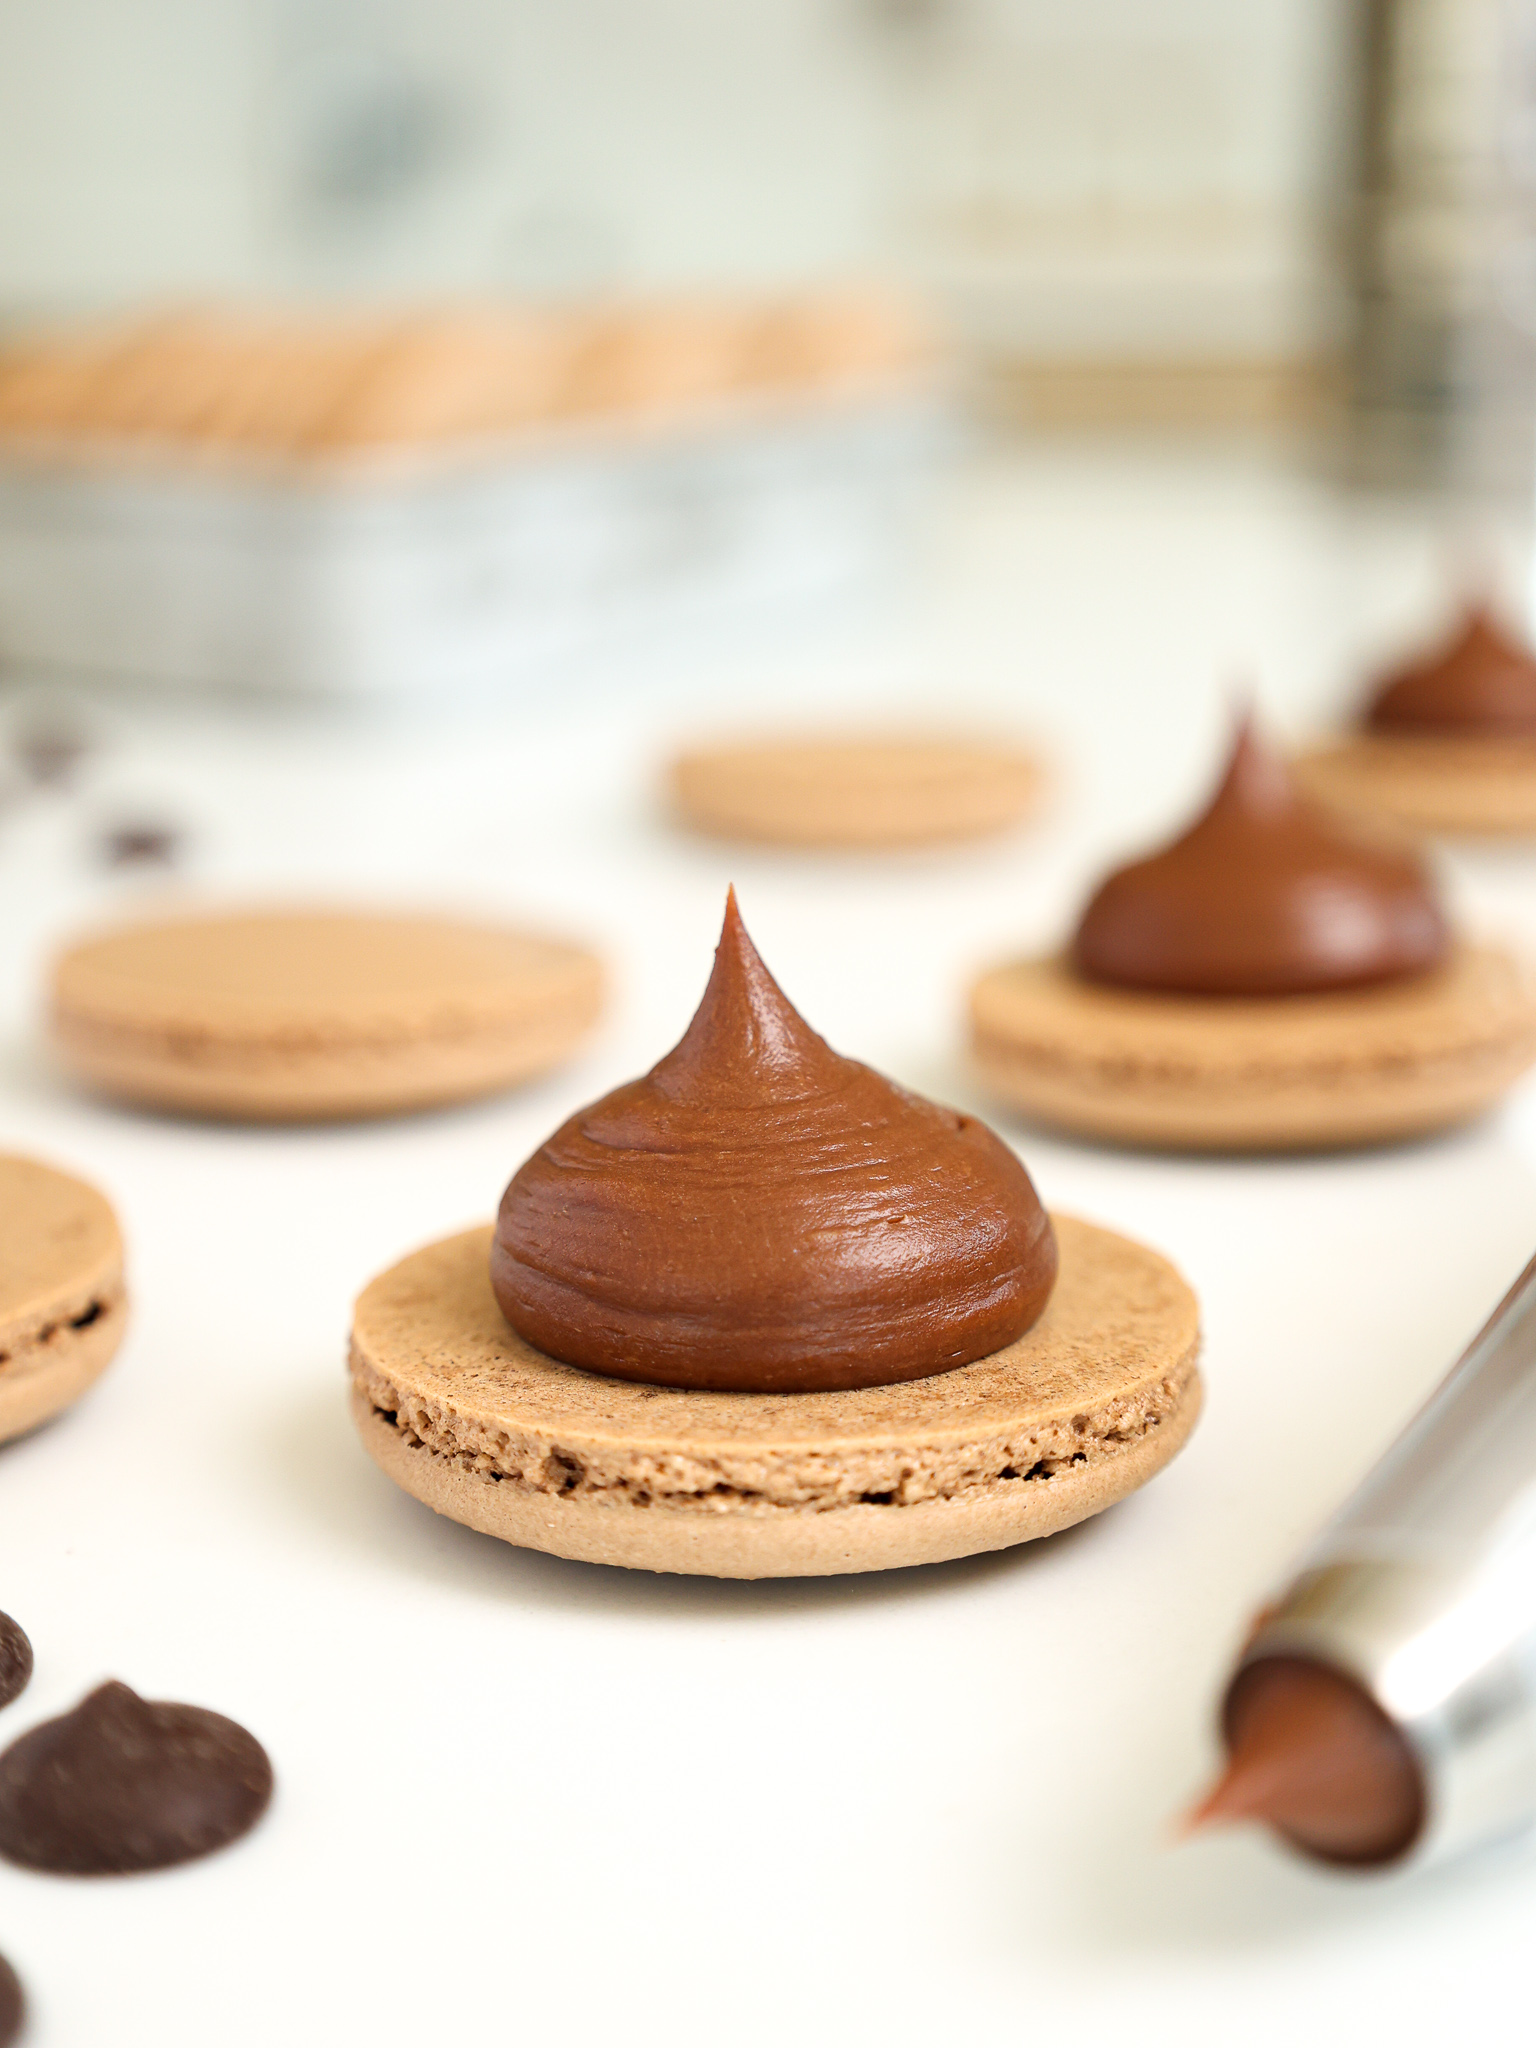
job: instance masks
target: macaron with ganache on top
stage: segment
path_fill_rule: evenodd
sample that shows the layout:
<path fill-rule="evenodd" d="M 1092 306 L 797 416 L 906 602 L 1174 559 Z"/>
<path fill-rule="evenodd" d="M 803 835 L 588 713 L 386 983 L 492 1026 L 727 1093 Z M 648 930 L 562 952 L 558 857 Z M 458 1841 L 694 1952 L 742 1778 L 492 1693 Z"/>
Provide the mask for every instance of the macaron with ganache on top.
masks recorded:
<path fill-rule="evenodd" d="M 439 1511 L 512 1542 L 574 1558 L 715 1576 L 787 1576 L 885 1568 L 1003 1547 L 1083 1519 L 1140 1485 L 1178 1450 L 1199 1412 L 1198 1315 L 1191 1291 L 1159 1255 L 1087 1223 L 1047 1216 L 1018 1157 L 981 1123 L 912 1095 L 831 1049 L 792 1008 L 750 943 L 732 897 L 705 997 L 684 1038 L 652 1071 L 570 1118 L 512 1177 L 496 1224 L 426 1247 L 376 1279 L 356 1304 L 352 1343 L 353 1412 L 365 1445 L 391 1478 Z"/>
<path fill-rule="evenodd" d="M 1295 764 L 1299 780 L 1313 795 L 1341 811 L 1419 831 L 1476 836 L 1536 837 L 1536 651 L 1486 604 L 1473 604 L 1439 644 L 1391 669 L 1374 685 L 1354 731 L 1303 754 Z"/>
<path fill-rule="evenodd" d="M 1170 845 L 1109 875 L 1090 899 L 1066 953 L 1003 964 L 982 975 L 971 991 L 972 1050 L 980 1070 L 1001 1097 L 1040 1121 L 1110 1141 L 1206 1150 L 1333 1147 L 1401 1138 L 1459 1122 L 1488 1107 L 1536 1058 L 1536 986 L 1524 965 L 1500 947 L 1475 944 L 1452 931 L 1427 868 L 1406 847 L 1364 837 L 1298 793 L 1285 766 L 1246 720 L 1237 733 L 1223 779 L 1206 811 Z"/>

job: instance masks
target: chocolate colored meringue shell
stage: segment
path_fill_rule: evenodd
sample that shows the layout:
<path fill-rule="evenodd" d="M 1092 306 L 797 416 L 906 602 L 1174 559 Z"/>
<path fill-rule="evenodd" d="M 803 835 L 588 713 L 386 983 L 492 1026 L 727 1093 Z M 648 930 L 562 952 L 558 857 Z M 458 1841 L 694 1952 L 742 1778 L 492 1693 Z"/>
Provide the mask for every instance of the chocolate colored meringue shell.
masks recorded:
<path fill-rule="evenodd" d="M 94 1690 L 72 1712 L 34 1727 L 0 1756 L 0 1855 L 29 1868 L 76 1875 L 123 1874 L 172 1866 L 223 1848 L 251 1828 L 269 1803 L 273 1781 L 270 1763 L 259 1742 L 237 1723 L 208 1709 L 146 1700 L 114 1680 Z"/>
<path fill-rule="evenodd" d="M 705 997 L 681 1043 L 650 1072 L 569 1119 L 520 1169 L 503 1195 L 490 1266 L 495 1295 L 513 1328 L 545 1354 L 603 1374 L 666 1385 L 763 1393 L 879 1386 L 949 1370 L 1006 1347 L 1038 1319 L 1056 1278 L 1053 1230 L 1020 1161 L 985 1125 L 910 1094 L 828 1047 L 785 999 L 748 939 L 732 894 Z"/>
<path fill-rule="evenodd" d="M 1298 794 L 1281 759 L 1262 744 L 1246 718 L 1239 727 L 1224 778 L 1209 808 L 1187 832 L 1162 851 L 1110 874 L 1091 898 L 1071 950 L 1077 971 L 1090 980 L 1151 991 L 1216 996 L 1280 996 L 1359 986 L 1407 977 L 1435 967 L 1448 953 L 1450 934 L 1426 870 L 1413 854 L 1362 841 Z"/>
<path fill-rule="evenodd" d="M 1536 737 L 1536 654 L 1505 629 L 1484 605 L 1469 606 L 1450 639 L 1427 656 L 1385 678 L 1367 707 L 1366 724 L 1381 732 L 1480 736 Z"/>

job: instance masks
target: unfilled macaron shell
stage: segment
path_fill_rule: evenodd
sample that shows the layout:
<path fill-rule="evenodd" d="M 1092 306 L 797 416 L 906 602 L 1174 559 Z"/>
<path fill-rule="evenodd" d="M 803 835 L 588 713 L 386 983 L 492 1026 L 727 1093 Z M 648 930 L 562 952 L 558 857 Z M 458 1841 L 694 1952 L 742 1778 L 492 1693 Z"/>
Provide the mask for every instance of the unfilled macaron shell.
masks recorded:
<path fill-rule="evenodd" d="M 572 1053 L 600 1010 L 601 964 L 581 947 L 517 929 L 442 917 L 314 910 L 244 910 L 185 916 L 135 924 L 85 938 L 62 954 L 53 972 L 50 1026 L 57 1052 L 77 1077 L 106 1094 L 162 1108 L 231 1119 L 301 1120 L 386 1114 L 497 1092 L 547 1070 Z"/>
<path fill-rule="evenodd" d="M 1018 824 L 1036 804 L 1044 782 L 1036 757 L 1015 744 L 944 735 L 871 733 L 757 739 L 692 749 L 676 757 L 668 771 L 668 794 L 674 814 L 688 826 L 714 836 L 815 849 L 888 849 L 988 836 Z"/>

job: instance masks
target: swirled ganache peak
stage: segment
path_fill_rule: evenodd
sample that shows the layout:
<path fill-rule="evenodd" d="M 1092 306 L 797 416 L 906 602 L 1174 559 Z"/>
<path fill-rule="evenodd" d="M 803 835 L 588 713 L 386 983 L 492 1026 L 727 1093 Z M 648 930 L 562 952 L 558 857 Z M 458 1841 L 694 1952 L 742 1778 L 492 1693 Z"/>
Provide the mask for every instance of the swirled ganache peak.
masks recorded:
<path fill-rule="evenodd" d="M 1217 996 L 1282 996 L 1380 983 L 1427 971 L 1449 950 L 1449 930 L 1426 869 L 1410 852 L 1362 840 L 1299 794 L 1281 758 L 1262 742 L 1250 717 L 1240 722 L 1223 779 L 1208 809 L 1168 847 L 1110 874 L 1093 895 L 1079 923 L 1072 947 L 1073 965 L 1088 980 L 1152 991 Z"/>
<path fill-rule="evenodd" d="M 573 1116 L 516 1172 L 501 1202 L 490 1266 L 495 1294 L 513 1329 L 545 1354 L 592 1371 L 665 1385 L 761 1393 L 843 1389 L 915 1379 L 964 1365 L 1014 1342 L 1042 1313 L 1056 1275 L 1055 1235 L 1020 1160 L 984 1124 L 910 1094 L 825 1044 L 784 997 L 748 937 L 731 892 L 709 985 L 684 1038 L 648 1073 Z"/>
<path fill-rule="evenodd" d="M 1449 638 L 1425 656 L 1393 672 L 1379 684 L 1366 710 L 1366 724 L 1375 731 L 1473 736 L 1536 737 L 1536 654 L 1502 624 L 1485 604 L 1468 605 Z"/>

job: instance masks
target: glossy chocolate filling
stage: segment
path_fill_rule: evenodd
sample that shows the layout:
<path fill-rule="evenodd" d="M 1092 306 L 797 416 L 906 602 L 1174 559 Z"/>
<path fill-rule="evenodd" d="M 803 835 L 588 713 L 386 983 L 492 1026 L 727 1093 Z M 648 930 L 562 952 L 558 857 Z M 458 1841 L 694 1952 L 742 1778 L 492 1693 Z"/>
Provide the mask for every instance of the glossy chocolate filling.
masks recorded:
<path fill-rule="evenodd" d="M 1449 638 L 1427 655 L 1390 674 L 1378 686 L 1365 712 L 1367 727 L 1378 732 L 1451 736 L 1536 737 L 1536 654 L 1481 605 L 1469 606 Z"/>
<path fill-rule="evenodd" d="M 709 986 L 685 1037 L 651 1072 L 570 1118 L 517 1172 L 502 1199 L 490 1266 L 496 1297 L 513 1328 L 546 1355 L 604 1374 L 667 1385 L 756 1392 L 843 1389 L 894 1383 L 956 1368 L 1011 1344 L 1041 1315 L 1056 1276 L 1056 1240 L 1027 1173 L 1013 1152 L 977 1120 L 934 1105 L 831 1050 L 785 999 L 749 940 L 731 895 Z"/>
<path fill-rule="evenodd" d="M 1072 944 L 1072 963 L 1085 979 L 1135 989 L 1206 996 L 1280 996 L 1347 988 L 1405 978 L 1437 966 L 1449 949 L 1449 930 L 1425 867 L 1413 853 L 1361 839 L 1299 794 L 1284 764 L 1245 720 L 1239 728 L 1222 782 L 1208 808 L 1186 832 L 1163 850 L 1109 874 L 1089 901 Z"/>
<path fill-rule="evenodd" d="M 1310 1855 L 1329 1862 L 1366 1866 L 1392 1862 L 1406 1853 L 1422 1830 L 1427 1805 L 1420 1766 L 1402 1733 L 1356 1681 L 1336 1669 L 1305 1658 L 1280 1656 L 1259 1659 L 1239 1670 L 1226 1696 L 1223 1719 L 1229 1761 L 1222 1779 L 1192 1817 L 1194 1827 L 1247 1820 L 1263 1822 Z"/>

